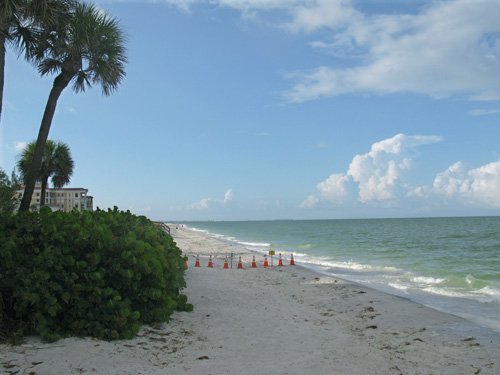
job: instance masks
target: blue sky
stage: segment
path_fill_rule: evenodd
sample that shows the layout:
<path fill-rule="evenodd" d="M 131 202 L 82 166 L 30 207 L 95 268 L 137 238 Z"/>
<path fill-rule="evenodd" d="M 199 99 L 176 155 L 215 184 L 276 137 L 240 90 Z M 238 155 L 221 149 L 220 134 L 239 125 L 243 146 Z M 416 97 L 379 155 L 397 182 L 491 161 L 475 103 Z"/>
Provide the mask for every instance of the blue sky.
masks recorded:
<path fill-rule="evenodd" d="M 116 93 L 104 98 L 98 86 L 78 95 L 67 88 L 60 99 L 49 138 L 66 142 L 71 149 L 76 166 L 70 187 L 86 187 L 100 208 L 116 206 L 159 220 L 215 220 L 500 215 L 500 0 L 423 1 L 369 0 L 222 0 L 96 1 L 97 5 L 118 19 L 126 34 L 128 53 L 127 77 Z M 35 139 L 53 77 L 40 78 L 34 69 L 8 50 L 3 112 L 0 127 L 0 166 L 10 173 L 24 144 Z"/>

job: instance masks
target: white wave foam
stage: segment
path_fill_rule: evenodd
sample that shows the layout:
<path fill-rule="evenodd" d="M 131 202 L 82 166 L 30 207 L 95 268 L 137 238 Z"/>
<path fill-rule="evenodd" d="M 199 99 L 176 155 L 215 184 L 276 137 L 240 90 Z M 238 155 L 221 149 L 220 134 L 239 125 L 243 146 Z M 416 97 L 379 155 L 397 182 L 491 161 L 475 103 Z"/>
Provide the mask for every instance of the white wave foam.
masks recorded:
<path fill-rule="evenodd" d="M 389 283 L 388 285 L 396 289 L 405 291 L 408 290 L 408 286 L 403 285 L 395 283 Z"/>
<path fill-rule="evenodd" d="M 314 265 L 330 268 L 345 269 L 360 271 L 372 270 L 374 267 L 367 265 L 358 263 L 350 261 L 346 262 L 334 262 L 331 258 L 327 257 L 315 257 L 305 256 L 301 259 L 303 263 L 304 262 Z"/>
<path fill-rule="evenodd" d="M 472 294 L 449 289 L 436 287 L 428 287 L 422 289 L 423 291 L 434 294 L 448 297 L 461 298 L 470 298 Z"/>
<path fill-rule="evenodd" d="M 251 242 L 237 241 L 234 241 L 240 244 L 245 246 L 258 247 L 269 247 L 272 245 L 268 243 Z"/>
<path fill-rule="evenodd" d="M 310 256 L 310 254 L 303 253 L 291 251 L 289 251 L 289 253 L 293 253 L 295 258 L 303 260 L 304 259 Z"/>
<path fill-rule="evenodd" d="M 195 232 L 199 232 L 207 234 L 210 233 L 207 230 L 195 228 L 196 227 L 191 227 L 185 226 L 185 228 Z"/>
<path fill-rule="evenodd" d="M 480 292 L 479 293 L 491 296 L 499 297 L 500 299 L 500 290 L 487 286 L 485 287 L 480 289 L 476 292 Z"/>
<path fill-rule="evenodd" d="M 419 276 L 417 276 L 412 278 L 412 281 L 416 283 L 423 284 L 439 284 L 447 280 L 443 278 L 438 278 Z"/>
<path fill-rule="evenodd" d="M 500 292 L 498 289 L 492 288 L 488 286 L 478 290 L 472 291 L 464 291 L 456 290 L 445 288 L 434 287 L 430 287 L 422 289 L 423 291 L 437 295 L 454 298 L 460 298 L 476 300 L 476 301 L 484 303 L 486 302 L 493 303 L 500 303 Z"/>

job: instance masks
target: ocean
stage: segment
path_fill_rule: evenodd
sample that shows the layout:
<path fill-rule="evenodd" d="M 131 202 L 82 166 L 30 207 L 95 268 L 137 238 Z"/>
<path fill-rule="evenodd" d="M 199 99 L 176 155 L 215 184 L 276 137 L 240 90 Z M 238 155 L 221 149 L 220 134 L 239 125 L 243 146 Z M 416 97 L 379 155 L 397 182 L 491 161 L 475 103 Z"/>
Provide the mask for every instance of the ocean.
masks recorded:
<path fill-rule="evenodd" d="M 183 222 L 187 227 L 264 254 L 271 250 L 282 253 L 287 260 L 293 252 L 296 263 L 327 275 L 335 276 L 362 284 L 385 292 L 404 297 L 427 306 L 459 316 L 500 333 L 500 217 L 457 217 L 450 218 L 366 219 L 338 220 L 303 220 Z"/>

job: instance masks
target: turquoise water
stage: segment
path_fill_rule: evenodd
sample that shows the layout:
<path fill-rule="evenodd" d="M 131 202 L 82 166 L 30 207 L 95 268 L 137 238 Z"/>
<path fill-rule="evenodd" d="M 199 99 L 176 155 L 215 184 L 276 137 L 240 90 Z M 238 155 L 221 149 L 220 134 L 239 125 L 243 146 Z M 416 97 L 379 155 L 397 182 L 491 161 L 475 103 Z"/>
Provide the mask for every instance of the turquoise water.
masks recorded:
<path fill-rule="evenodd" d="M 361 283 L 380 290 L 405 297 L 415 301 L 465 318 L 500 332 L 500 217 L 467 217 L 461 218 L 372 219 L 343 220 L 248 221 L 228 222 L 185 222 L 187 227 L 205 232 L 222 240 L 241 244 L 254 251 L 266 253 L 271 249 L 284 253 L 287 257 L 292 251 L 297 262 L 316 271 Z"/>

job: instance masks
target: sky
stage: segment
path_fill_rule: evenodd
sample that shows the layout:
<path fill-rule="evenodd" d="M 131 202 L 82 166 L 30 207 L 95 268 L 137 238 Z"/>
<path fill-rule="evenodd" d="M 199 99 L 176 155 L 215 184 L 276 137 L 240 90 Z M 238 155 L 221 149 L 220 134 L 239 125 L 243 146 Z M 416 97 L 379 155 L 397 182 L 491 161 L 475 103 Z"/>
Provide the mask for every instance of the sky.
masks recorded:
<path fill-rule="evenodd" d="M 94 198 L 94 206 L 104 209 L 115 206 L 157 220 L 175 221 L 198 220 L 255 220 L 500 215 L 500 11 L 500 0 L 461 0 L 439 1 L 411 0 L 99 0 L 94 3 L 118 21 L 126 36 L 127 55 L 126 78 L 114 94 L 105 98 L 98 86 L 77 94 L 69 86 L 60 97 L 49 138 L 69 144 L 76 167 L 69 187 L 85 187 Z M 23 147 L 36 138 L 43 111 L 54 76 L 42 77 L 10 48 L 7 53 L 3 116 L 0 121 L 0 166 L 10 174 Z"/>

